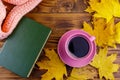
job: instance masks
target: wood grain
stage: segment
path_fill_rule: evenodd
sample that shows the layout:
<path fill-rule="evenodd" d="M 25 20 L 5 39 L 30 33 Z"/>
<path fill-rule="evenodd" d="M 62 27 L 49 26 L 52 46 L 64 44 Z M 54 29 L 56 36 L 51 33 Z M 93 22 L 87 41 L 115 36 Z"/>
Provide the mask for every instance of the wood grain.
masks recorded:
<path fill-rule="evenodd" d="M 43 0 L 36 8 L 26 15 L 26 17 L 28 17 L 38 22 L 51 28 L 52 29 L 52 33 L 50 37 L 45 46 L 45 48 L 52 48 L 56 49 L 57 47 L 58 42 L 60 38 L 65 32 L 70 30 L 73 29 L 79 29 L 83 27 L 82 24 L 85 21 L 90 22 L 92 16 L 84 11 L 87 6 L 86 1 L 88 0 Z M 35 66 L 30 77 L 31 78 L 22 78 L 19 76 L 18 76 L 10 71 L 2 67 L 0 67 L 0 80 L 40 80 L 41 78 L 40 76 L 46 72 L 45 70 L 39 71 L 37 66 Z M 117 60 L 114 62 L 120 64 L 120 45 L 118 45 L 116 49 L 110 48 L 109 49 L 109 55 L 116 52 L 118 53 Z M 115 80 L 120 80 L 120 68 L 118 72 L 114 74 L 115 78 Z M 4 4 L 8 7 L 7 8 L 8 13 L 14 6 L 6 3 Z M 97 73 L 94 77 L 94 80 L 99 80 L 98 75 Z M 1 43 L 0 41 L 0 46 L 1 48 L 4 43 L 4 41 L 3 41 Z M 72 67 L 67 67 L 68 72 L 70 72 L 71 68 Z M 95 70 L 93 69 L 95 68 L 91 67 L 90 66 L 91 70 Z M 41 58 L 42 57 L 38 58 L 41 59 Z"/>

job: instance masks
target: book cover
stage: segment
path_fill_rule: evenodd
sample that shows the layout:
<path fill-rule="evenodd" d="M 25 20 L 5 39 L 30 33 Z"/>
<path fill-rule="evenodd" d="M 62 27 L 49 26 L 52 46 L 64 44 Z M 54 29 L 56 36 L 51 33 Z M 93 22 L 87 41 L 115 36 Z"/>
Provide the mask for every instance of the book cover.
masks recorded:
<path fill-rule="evenodd" d="M 0 65 L 13 72 L 23 77 L 29 77 L 30 74 L 38 58 L 39 57 L 42 50 L 51 32 L 51 29 L 36 22 L 35 21 L 28 18 L 24 17 L 19 23 L 13 33 L 8 37 L 3 46 L 0 52 Z"/>

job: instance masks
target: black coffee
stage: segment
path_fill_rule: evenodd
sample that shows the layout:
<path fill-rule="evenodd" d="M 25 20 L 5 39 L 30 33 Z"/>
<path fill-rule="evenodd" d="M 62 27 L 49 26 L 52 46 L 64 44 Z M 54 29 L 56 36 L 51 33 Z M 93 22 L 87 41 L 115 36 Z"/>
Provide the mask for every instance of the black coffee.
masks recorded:
<path fill-rule="evenodd" d="M 82 57 L 86 56 L 88 54 L 89 50 L 89 44 L 87 40 L 82 37 L 76 37 L 72 39 L 71 40 L 69 43 L 68 47 L 69 51 L 77 57 L 81 58 Z"/>

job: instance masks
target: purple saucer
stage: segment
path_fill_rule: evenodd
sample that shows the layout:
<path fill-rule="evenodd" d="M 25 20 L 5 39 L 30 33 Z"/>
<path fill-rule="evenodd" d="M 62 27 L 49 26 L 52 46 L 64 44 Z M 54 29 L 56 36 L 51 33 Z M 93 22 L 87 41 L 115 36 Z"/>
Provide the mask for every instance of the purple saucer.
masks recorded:
<path fill-rule="evenodd" d="M 96 46 L 94 41 L 95 39 L 96 38 L 92 36 L 85 32 L 86 31 L 80 30 L 73 30 L 66 32 L 60 39 L 58 45 L 58 53 L 63 62 L 68 65 L 72 67 L 81 67 L 86 65 L 90 63 L 90 62 L 93 58 L 96 52 Z M 78 37 L 80 39 L 84 39 L 83 42 L 81 41 L 81 44 L 79 45 L 78 43 L 80 40 L 77 40 L 73 42 L 71 44 L 72 39 L 73 41 L 75 37 L 77 39 L 76 37 Z M 84 56 L 80 57 L 79 55 L 77 56 L 73 54 L 75 52 L 79 54 L 82 53 L 86 52 L 84 53 L 88 52 L 87 53 L 86 55 L 82 54 Z M 89 48 L 85 46 L 84 45 L 85 41 L 84 40 L 86 40 L 88 44 Z M 78 47 L 75 47 L 75 49 L 72 49 L 73 46 L 75 46 L 78 45 Z M 72 46 L 70 46 L 71 50 L 69 48 L 70 43 Z M 81 48 L 80 46 L 80 45 L 81 45 Z M 79 50 L 79 46 L 80 48 Z M 82 46 L 83 45 L 83 48 Z"/>

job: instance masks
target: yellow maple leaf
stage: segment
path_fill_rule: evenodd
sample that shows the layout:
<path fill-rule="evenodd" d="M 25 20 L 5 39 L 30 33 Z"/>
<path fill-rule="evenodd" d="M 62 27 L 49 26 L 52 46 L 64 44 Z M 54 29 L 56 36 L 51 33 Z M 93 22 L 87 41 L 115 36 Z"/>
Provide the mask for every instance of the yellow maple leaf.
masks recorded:
<path fill-rule="evenodd" d="M 73 68 L 71 73 L 70 76 L 70 78 L 69 76 L 67 80 L 81 80 L 94 79 L 94 77 L 98 76 L 97 75 L 97 71 L 94 69 L 92 69 L 94 68 L 89 65 L 87 65 L 87 66 L 79 68 Z"/>
<path fill-rule="evenodd" d="M 67 75 L 66 68 L 65 66 L 59 58 L 57 54 L 54 49 L 44 49 L 45 53 L 45 54 L 49 59 L 50 60 L 46 59 L 42 59 L 39 63 L 38 61 L 37 64 L 40 68 L 41 69 L 47 69 L 48 71 L 44 74 L 42 75 L 42 79 L 40 80 L 50 80 L 54 78 L 57 80 L 62 80 L 63 78 L 64 73 L 66 75 Z"/>
<path fill-rule="evenodd" d="M 90 0 L 89 3 L 90 6 L 84 11 L 90 12 L 88 13 L 94 12 L 94 17 L 100 17 L 108 19 L 107 20 L 108 23 L 113 17 L 113 16 L 116 17 L 120 17 L 120 4 L 119 0 L 110 0 L 112 1 L 108 0 Z"/>
<path fill-rule="evenodd" d="M 96 37 L 96 41 L 95 39 L 97 45 L 100 47 L 110 46 L 115 47 L 115 43 L 114 34 L 115 36 L 114 27 L 115 29 L 114 24 L 114 20 L 113 18 L 110 22 L 106 23 L 106 20 L 102 18 L 94 18 L 93 20 L 93 24 L 92 22 L 93 27 L 91 27 L 88 23 L 84 22 L 83 25 L 83 30 L 84 30 L 90 34 Z"/>
<path fill-rule="evenodd" d="M 115 39 L 116 43 L 119 43 L 120 45 L 120 22 L 118 22 L 115 26 Z"/>
<path fill-rule="evenodd" d="M 93 10 L 92 9 L 89 5 L 85 11 L 91 13 L 95 11 Z"/>
<path fill-rule="evenodd" d="M 99 73 L 99 76 L 101 80 L 103 77 L 108 80 L 108 79 L 113 80 L 114 80 L 114 77 L 113 72 L 117 72 L 119 68 L 119 65 L 117 64 L 113 64 L 113 63 L 115 60 L 117 55 L 115 54 L 113 54 L 109 56 L 107 56 L 108 51 L 107 46 L 106 48 L 100 49 L 98 54 L 96 54 L 96 56 L 94 58 L 92 63 L 91 64 L 92 66 L 98 69 Z"/>

